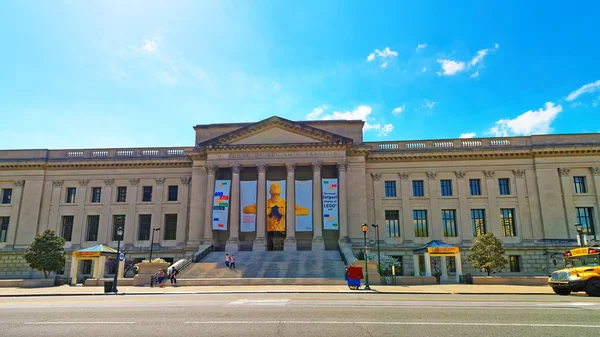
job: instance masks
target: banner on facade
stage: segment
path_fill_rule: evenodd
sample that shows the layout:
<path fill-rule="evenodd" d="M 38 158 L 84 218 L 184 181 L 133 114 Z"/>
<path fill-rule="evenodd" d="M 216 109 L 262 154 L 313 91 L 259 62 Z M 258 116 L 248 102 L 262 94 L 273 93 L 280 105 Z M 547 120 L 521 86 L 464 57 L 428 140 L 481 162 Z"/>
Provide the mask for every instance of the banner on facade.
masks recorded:
<path fill-rule="evenodd" d="M 295 228 L 296 232 L 311 232 L 313 229 L 312 225 L 313 221 L 312 212 L 312 191 L 313 193 L 312 184 L 313 184 L 312 180 L 303 181 L 299 180 L 295 180 L 295 200 L 296 204 L 295 217 Z"/>
<path fill-rule="evenodd" d="M 323 228 L 326 230 L 339 230 L 338 211 L 338 183 L 337 179 L 322 179 L 322 193 L 323 215 Z"/>
<path fill-rule="evenodd" d="M 225 231 L 228 227 L 229 206 L 230 194 L 230 187 L 231 183 L 230 180 L 216 180 L 215 183 L 213 203 L 213 207 L 212 218 L 213 218 L 212 227 L 213 230 L 221 230 Z"/>
<path fill-rule="evenodd" d="M 266 230 L 269 232 L 281 232 L 285 231 L 285 227 L 286 189 L 286 180 L 276 181 L 267 180 L 266 193 L 267 191 L 266 200 Z"/>
<path fill-rule="evenodd" d="M 257 191 L 257 181 L 255 180 L 253 181 L 240 181 L 240 208 L 242 211 L 240 218 L 240 232 L 254 232 L 256 229 L 256 213 Z"/>

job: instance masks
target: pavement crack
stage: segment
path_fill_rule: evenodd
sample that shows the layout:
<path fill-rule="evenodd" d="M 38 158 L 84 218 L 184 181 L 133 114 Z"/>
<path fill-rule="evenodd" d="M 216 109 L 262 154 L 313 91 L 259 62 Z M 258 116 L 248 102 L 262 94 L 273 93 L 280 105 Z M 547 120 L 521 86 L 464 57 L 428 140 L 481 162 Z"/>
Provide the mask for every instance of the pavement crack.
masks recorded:
<path fill-rule="evenodd" d="M 363 331 L 367 333 L 369 337 L 373 337 L 373 336 L 369 330 L 368 330 L 366 326 L 363 326 L 357 323 L 352 323 L 357 326 Z"/>
<path fill-rule="evenodd" d="M 276 336 L 282 337 L 282 329 L 283 325 L 281 321 L 279 321 L 277 325 Z"/>

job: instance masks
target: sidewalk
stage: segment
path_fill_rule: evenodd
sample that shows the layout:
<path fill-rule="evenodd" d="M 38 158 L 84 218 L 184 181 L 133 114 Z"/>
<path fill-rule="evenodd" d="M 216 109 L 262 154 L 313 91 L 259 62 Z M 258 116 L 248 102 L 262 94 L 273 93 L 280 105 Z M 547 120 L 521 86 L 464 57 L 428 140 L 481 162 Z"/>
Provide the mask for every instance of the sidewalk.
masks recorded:
<path fill-rule="evenodd" d="M 118 295 L 149 295 L 172 294 L 224 294 L 247 293 L 350 293 L 358 295 L 365 294 L 448 294 L 499 295 L 554 295 L 552 289 L 548 286 L 520 286 L 498 285 L 478 285 L 450 284 L 448 285 L 394 286 L 371 286 L 371 291 L 359 290 L 351 290 L 346 286 L 339 285 L 305 286 L 292 285 L 252 286 L 191 286 L 173 287 L 169 286 L 161 288 L 122 286 L 118 288 Z M 103 287 L 66 286 L 46 288 L 0 288 L 0 297 L 58 296 L 108 295 L 115 295 L 111 293 L 105 294 Z"/>

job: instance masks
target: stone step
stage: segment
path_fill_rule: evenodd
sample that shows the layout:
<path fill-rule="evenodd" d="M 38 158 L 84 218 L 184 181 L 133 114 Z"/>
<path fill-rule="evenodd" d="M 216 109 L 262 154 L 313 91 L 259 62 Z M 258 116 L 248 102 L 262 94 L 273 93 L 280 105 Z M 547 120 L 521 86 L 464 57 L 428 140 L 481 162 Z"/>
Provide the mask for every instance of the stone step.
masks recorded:
<path fill-rule="evenodd" d="M 344 279 L 310 278 L 209 278 L 189 279 L 177 278 L 177 286 L 249 286 L 254 285 L 258 286 L 263 285 L 346 285 L 347 283 Z M 169 280 L 165 280 L 164 286 L 172 287 Z"/>

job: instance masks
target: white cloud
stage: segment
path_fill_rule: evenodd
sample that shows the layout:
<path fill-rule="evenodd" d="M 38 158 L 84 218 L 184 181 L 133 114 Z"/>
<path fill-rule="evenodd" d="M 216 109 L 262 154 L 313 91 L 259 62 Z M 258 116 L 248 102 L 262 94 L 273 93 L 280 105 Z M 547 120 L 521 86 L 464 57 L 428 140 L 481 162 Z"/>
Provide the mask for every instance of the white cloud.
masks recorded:
<path fill-rule="evenodd" d="M 418 44 L 416 51 L 418 51 L 418 50 L 426 48 L 427 44 Z"/>
<path fill-rule="evenodd" d="M 150 53 L 156 50 L 157 45 L 155 41 L 154 40 L 150 41 L 146 40 L 143 42 L 145 42 L 143 46 L 142 45 L 142 49 Z"/>
<path fill-rule="evenodd" d="M 595 81 L 597 82 L 593 82 L 586 84 L 578 89 L 570 93 L 566 99 L 568 101 L 572 101 L 574 100 L 581 95 L 585 93 L 591 93 L 600 90 L 600 80 Z"/>
<path fill-rule="evenodd" d="M 427 108 L 432 109 L 437 103 L 438 102 L 430 101 L 427 99 L 425 99 L 423 105 L 422 103 L 422 107 L 423 107 Z"/>
<path fill-rule="evenodd" d="M 320 118 L 320 117 L 327 108 L 326 104 L 322 106 L 316 108 L 311 111 L 312 112 L 308 114 L 306 118 L 309 120 L 316 120 Z"/>
<path fill-rule="evenodd" d="M 562 110 L 562 105 L 556 105 L 552 102 L 547 102 L 545 105 L 545 109 L 541 108 L 536 111 L 528 111 L 520 115 L 513 119 L 503 119 L 496 122 L 494 127 L 489 130 L 489 133 L 498 137 L 503 136 L 520 135 L 543 134 L 549 133 L 551 129 L 550 125 L 557 116 Z"/>
<path fill-rule="evenodd" d="M 392 50 L 388 47 L 387 47 L 382 51 L 378 49 L 377 49 L 373 52 L 369 54 L 367 58 L 367 62 L 369 62 L 374 61 L 377 57 L 382 62 L 381 66 L 382 68 L 386 68 L 388 64 L 389 60 L 391 60 L 397 57 L 398 53 L 397 52 Z"/>
<path fill-rule="evenodd" d="M 448 76 L 454 75 L 457 73 L 465 70 L 465 63 L 463 62 L 458 62 L 451 60 L 439 60 L 438 58 L 437 62 L 439 62 L 442 66 L 443 71 L 444 69 L 443 75 L 450 75 Z M 440 71 L 437 75 L 441 75 Z"/>
<path fill-rule="evenodd" d="M 479 72 L 477 71 L 471 75 L 470 78 L 474 78 L 479 76 Z"/>
<path fill-rule="evenodd" d="M 362 105 L 351 111 L 347 111 L 341 112 L 335 111 L 331 114 L 326 115 L 322 115 L 323 111 L 318 108 L 314 109 L 307 117 L 309 120 L 310 115 L 317 111 L 315 119 L 326 120 L 361 120 L 365 122 L 363 129 L 364 131 L 373 130 L 377 130 L 379 136 L 385 136 L 389 134 L 393 129 L 393 124 L 379 124 L 381 123 L 372 124 L 368 121 L 372 121 L 374 118 L 370 116 L 372 112 L 372 108 L 366 105 Z"/>
<path fill-rule="evenodd" d="M 158 72 L 158 79 L 162 84 L 170 86 L 175 85 L 177 81 L 177 79 L 171 75 L 165 72 Z"/>
<path fill-rule="evenodd" d="M 488 49 L 482 49 L 484 50 L 479 50 L 476 56 L 471 60 L 470 65 L 473 66 L 483 60 L 483 59 L 487 54 L 488 53 Z"/>
<path fill-rule="evenodd" d="M 463 139 L 468 138 L 472 138 L 476 137 L 476 133 L 465 133 L 461 134 L 459 138 Z"/>
<path fill-rule="evenodd" d="M 496 43 L 494 47 L 496 48 L 494 49 L 498 49 L 499 48 L 499 44 Z"/>
<path fill-rule="evenodd" d="M 401 105 L 403 106 L 397 107 L 396 108 L 392 110 L 392 112 L 394 115 L 398 115 L 402 113 L 405 109 L 405 105 Z"/>
<path fill-rule="evenodd" d="M 424 67 L 422 70 L 422 72 L 426 72 L 427 71 L 427 67 Z"/>

